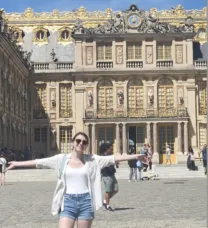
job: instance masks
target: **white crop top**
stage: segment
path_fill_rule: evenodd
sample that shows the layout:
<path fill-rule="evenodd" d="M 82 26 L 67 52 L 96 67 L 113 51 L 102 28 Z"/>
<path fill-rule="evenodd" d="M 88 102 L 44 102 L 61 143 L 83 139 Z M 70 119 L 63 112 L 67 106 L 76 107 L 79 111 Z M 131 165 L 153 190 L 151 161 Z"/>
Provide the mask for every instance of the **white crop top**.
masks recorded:
<path fill-rule="evenodd" d="M 83 167 L 79 168 L 72 168 L 67 165 L 65 176 L 66 180 L 66 193 L 69 194 L 81 194 L 89 192 L 88 181 L 88 169 L 87 162 Z"/>

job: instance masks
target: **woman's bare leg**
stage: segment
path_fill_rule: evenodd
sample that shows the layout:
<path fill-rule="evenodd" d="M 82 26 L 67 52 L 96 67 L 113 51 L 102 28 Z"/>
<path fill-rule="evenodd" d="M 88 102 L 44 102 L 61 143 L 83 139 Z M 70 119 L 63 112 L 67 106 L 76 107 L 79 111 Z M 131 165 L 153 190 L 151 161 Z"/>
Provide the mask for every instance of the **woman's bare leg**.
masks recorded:
<path fill-rule="evenodd" d="M 59 220 L 59 228 L 74 228 L 75 220 L 70 219 L 65 217 L 61 218 Z"/>
<path fill-rule="evenodd" d="M 90 228 L 92 224 L 93 220 L 78 220 L 77 224 L 77 228 Z"/>

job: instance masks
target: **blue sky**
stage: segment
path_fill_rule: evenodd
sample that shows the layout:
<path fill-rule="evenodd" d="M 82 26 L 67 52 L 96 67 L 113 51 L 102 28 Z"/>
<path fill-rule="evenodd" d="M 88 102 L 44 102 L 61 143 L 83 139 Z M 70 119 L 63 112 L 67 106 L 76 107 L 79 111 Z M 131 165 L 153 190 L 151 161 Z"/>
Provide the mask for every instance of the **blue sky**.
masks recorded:
<path fill-rule="evenodd" d="M 82 5 L 89 11 L 95 11 L 99 10 L 103 11 L 107 8 L 112 8 L 114 11 L 127 9 L 131 4 L 136 4 L 141 9 L 148 10 L 153 7 L 154 7 L 160 10 L 163 9 L 169 9 L 170 7 L 174 7 L 180 4 L 186 9 L 201 9 L 206 6 L 206 0 L 136 0 L 132 1 L 126 0 L 18 0 L 20 1 L 14 0 L 1 0 L 0 4 L 0 8 L 4 8 L 6 12 L 23 12 L 28 7 L 34 8 L 34 11 L 39 12 L 45 11 L 46 12 L 52 11 L 53 9 L 57 9 L 61 11 L 66 11 L 76 9 Z"/>

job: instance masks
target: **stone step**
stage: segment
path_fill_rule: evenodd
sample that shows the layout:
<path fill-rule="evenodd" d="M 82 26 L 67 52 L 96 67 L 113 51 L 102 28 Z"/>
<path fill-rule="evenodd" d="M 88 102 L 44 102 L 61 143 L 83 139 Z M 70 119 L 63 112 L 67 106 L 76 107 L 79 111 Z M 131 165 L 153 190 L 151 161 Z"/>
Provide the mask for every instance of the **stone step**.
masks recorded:
<path fill-rule="evenodd" d="M 54 170 L 48 169 L 19 169 L 15 170 L 11 170 L 6 173 L 6 181 L 11 182 L 18 182 L 37 181 L 55 181 L 56 179 L 56 174 Z M 190 171 L 184 166 L 158 166 L 157 168 L 157 172 L 159 176 L 160 179 L 175 178 L 205 178 L 204 171 L 202 166 L 199 166 L 199 170 L 197 171 Z M 116 173 L 116 177 L 119 179 L 128 179 L 129 173 L 129 168 L 124 165 L 119 168 L 118 168 Z M 146 175 L 149 174 L 144 172 L 143 175 Z"/>

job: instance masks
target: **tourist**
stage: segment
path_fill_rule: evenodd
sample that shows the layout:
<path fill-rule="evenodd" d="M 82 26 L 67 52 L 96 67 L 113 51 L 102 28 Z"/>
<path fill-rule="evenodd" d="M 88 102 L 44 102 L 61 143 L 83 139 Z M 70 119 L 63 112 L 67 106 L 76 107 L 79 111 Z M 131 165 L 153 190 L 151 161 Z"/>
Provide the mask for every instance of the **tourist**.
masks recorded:
<path fill-rule="evenodd" d="M 59 215 L 59 228 L 73 228 L 77 220 L 77 228 L 90 228 L 94 217 L 94 212 L 100 208 L 103 204 L 102 200 L 101 181 L 101 170 L 105 167 L 113 165 L 118 162 L 131 160 L 137 158 L 143 160 L 143 155 L 129 155 L 125 154 L 121 155 L 119 154 L 106 156 L 90 155 L 84 154 L 89 142 L 88 136 L 83 132 L 79 132 L 72 138 L 72 153 L 68 154 L 59 154 L 52 157 L 21 162 L 11 161 L 7 170 L 17 167 L 26 167 L 49 168 L 56 169 L 58 176 L 57 186 L 55 191 L 52 206 L 52 215 Z"/>
<path fill-rule="evenodd" d="M 167 164 L 169 160 L 171 166 L 172 163 L 171 160 L 171 150 L 169 145 L 168 144 L 166 151 L 166 164 Z"/>
<path fill-rule="evenodd" d="M 195 162 L 195 158 L 193 150 L 191 146 L 190 146 L 188 150 L 187 166 L 187 168 L 191 171 L 192 170 L 196 170 Z"/>
<path fill-rule="evenodd" d="M 1 153 L 0 156 L 0 185 L 5 185 L 5 176 L 6 164 L 7 162 L 5 158 L 3 153 Z"/>
<path fill-rule="evenodd" d="M 138 180 L 141 181 L 142 179 L 142 174 L 143 164 L 139 159 L 136 164 L 138 169 L 139 176 Z"/>
<path fill-rule="evenodd" d="M 204 144 L 202 151 L 203 165 L 205 173 L 206 176 L 207 174 L 207 146 L 208 145 Z"/>
<path fill-rule="evenodd" d="M 114 211 L 110 205 L 110 200 L 118 191 L 118 184 L 117 180 L 115 176 L 116 170 L 114 164 L 111 165 L 102 169 L 101 171 L 102 177 L 104 184 L 105 190 L 105 194 L 103 204 L 106 210 L 113 212 Z M 100 147 L 100 155 L 103 156 L 108 156 L 113 154 L 113 145 L 109 143 L 103 143 Z"/>
<path fill-rule="evenodd" d="M 137 164 L 137 159 L 132 159 L 134 160 L 129 160 L 128 163 L 130 169 L 129 178 L 129 182 L 133 181 L 131 180 L 137 181 L 137 167 L 136 162 Z M 135 154 L 135 150 L 134 148 L 130 148 L 129 150 L 129 154 Z"/>

